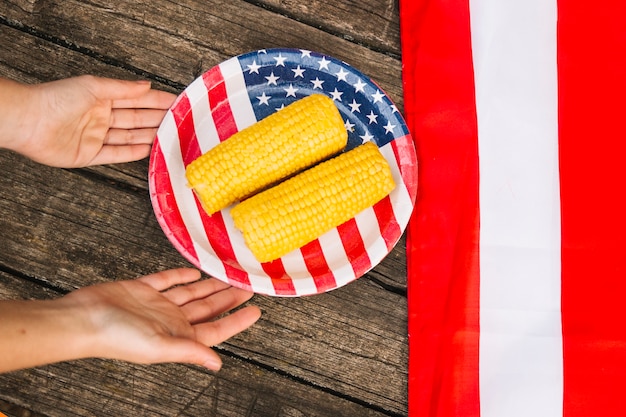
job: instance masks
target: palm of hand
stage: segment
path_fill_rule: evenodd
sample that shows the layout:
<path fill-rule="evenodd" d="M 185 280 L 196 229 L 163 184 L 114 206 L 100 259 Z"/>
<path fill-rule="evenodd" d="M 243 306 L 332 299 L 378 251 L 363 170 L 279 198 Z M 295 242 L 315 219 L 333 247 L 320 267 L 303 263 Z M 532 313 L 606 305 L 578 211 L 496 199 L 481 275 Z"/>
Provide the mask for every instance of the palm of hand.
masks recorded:
<path fill-rule="evenodd" d="M 112 109 L 112 101 L 99 99 L 90 94 L 87 88 L 68 90 L 62 85 L 54 85 L 44 91 L 45 97 L 41 102 L 42 114 L 40 128 L 35 132 L 37 140 L 42 144 L 40 157 L 32 157 L 39 162 L 54 166 L 83 166 L 90 165 L 103 146 L 109 129 Z"/>
<path fill-rule="evenodd" d="M 123 359 L 139 363 L 151 363 L 168 361 L 196 363 L 214 369 L 219 368 L 220 358 L 208 347 L 218 344 L 253 324 L 261 315 L 257 307 L 249 306 L 217 320 L 212 319 L 246 302 L 253 294 L 233 287 L 214 279 L 197 281 L 200 273 L 191 269 L 178 269 L 145 276 L 133 281 L 118 281 L 84 288 L 71 293 L 66 297 L 85 306 L 89 318 L 99 337 L 99 356 Z"/>
<path fill-rule="evenodd" d="M 150 89 L 150 83 L 124 81 L 85 76 L 34 85 L 31 90 L 30 108 L 27 118 L 35 123 L 28 123 L 29 135 L 17 150 L 38 162 L 57 167 L 80 167 L 90 165 L 123 162 L 140 159 L 147 156 L 158 127 L 165 113 L 175 98 L 173 94 Z"/>
<path fill-rule="evenodd" d="M 79 290 L 73 295 L 84 297 L 86 302 L 91 304 L 91 308 L 93 320 L 105 342 L 103 346 L 108 346 L 131 361 L 142 362 L 146 360 L 146 355 L 152 355 L 155 347 L 161 338 L 172 337 L 182 337 L 195 340 L 191 324 L 185 317 L 180 308 L 168 300 L 160 293 L 149 286 L 139 281 L 124 281 L 122 282 L 99 285 Z"/>

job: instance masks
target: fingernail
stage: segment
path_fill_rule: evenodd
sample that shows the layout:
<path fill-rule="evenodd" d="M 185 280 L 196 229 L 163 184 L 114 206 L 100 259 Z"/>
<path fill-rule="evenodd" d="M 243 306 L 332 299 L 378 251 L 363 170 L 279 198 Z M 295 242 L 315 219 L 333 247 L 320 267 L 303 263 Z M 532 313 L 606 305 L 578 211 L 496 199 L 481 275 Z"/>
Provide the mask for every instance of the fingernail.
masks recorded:
<path fill-rule="evenodd" d="M 205 362 L 203 366 L 211 370 L 218 371 L 222 368 L 222 364 L 221 360 L 213 358 L 208 358 Z"/>

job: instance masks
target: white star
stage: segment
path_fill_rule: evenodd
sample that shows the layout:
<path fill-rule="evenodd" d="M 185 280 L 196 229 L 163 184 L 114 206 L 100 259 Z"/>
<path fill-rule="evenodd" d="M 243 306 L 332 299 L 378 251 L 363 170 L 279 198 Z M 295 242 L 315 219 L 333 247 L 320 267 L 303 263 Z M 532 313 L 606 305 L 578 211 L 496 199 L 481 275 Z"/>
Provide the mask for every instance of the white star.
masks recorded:
<path fill-rule="evenodd" d="M 304 75 L 303 75 L 305 71 L 303 68 L 302 70 L 299 64 L 296 69 L 292 69 L 292 70 L 294 73 L 295 74 L 294 77 L 295 78 L 301 77 L 304 78 Z"/>
<path fill-rule="evenodd" d="M 339 73 L 338 71 L 335 75 L 337 76 L 338 81 L 347 81 L 346 77 L 349 73 L 343 70 L 345 69 L 341 68 L 340 67 Z"/>
<path fill-rule="evenodd" d="M 262 54 L 267 54 L 267 53 L 266 49 L 262 49 L 258 50 L 258 52 L 259 54 L 264 53 Z"/>
<path fill-rule="evenodd" d="M 382 102 L 382 98 L 384 97 L 384 94 L 381 93 L 380 90 L 377 90 L 375 94 L 372 95 L 373 100 L 374 98 L 374 103 L 381 102 Z"/>
<path fill-rule="evenodd" d="M 355 92 L 364 92 L 364 88 L 366 85 L 367 84 L 363 83 L 361 79 L 358 79 L 356 84 L 353 85 L 354 89 L 355 87 Z"/>
<path fill-rule="evenodd" d="M 267 85 L 277 85 L 277 80 L 281 77 L 275 76 L 273 72 L 272 71 L 270 75 L 265 77 L 268 81 Z"/>
<path fill-rule="evenodd" d="M 284 89 L 287 93 L 286 97 L 287 97 L 291 96 L 296 97 L 296 96 L 295 92 L 299 90 L 296 88 L 294 88 L 293 84 L 290 84 L 288 88 L 284 88 Z"/>
<path fill-rule="evenodd" d="M 327 61 L 324 55 L 320 61 L 318 61 L 319 66 L 319 70 L 320 70 L 324 69 L 329 70 L 328 64 L 329 66 L 330 61 Z"/>
<path fill-rule="evenodd" d="M 354 100 L 353 98 L 352 103 L 349 104 L 352 113 L 357 112 L 361 113 L 360 112 L 360 108 L 361 104 L 356 102 L 355 98 Z"/>
<path fill-rule="evenodd" d="M 310 56 L 311 51 L 307 50 L 302 50 L 301 48 L 300 52 L 301 50 L 301 58 L 302 58 L 306 57 L 311 58 L 311 54 Z"/>
<path fill-rule="evenodd" d="M 255 60 L 252 61 L 254 62 L 250 65 L 247 65 L 249 72 L 250 73 L 254 73 L 259 74 L 259 71 L 258 71 L 261 66 L 257 64 Z"/>
<path fill-rule="evenodd" d="M 316 88 L 323 89 L 322 84 L 325 82 L 322 80 L 320 80 L 317 76 L 316 79 L 311 81 L 313 84 L 313 89 L 318 89 Z"/>
<path fill-rule="evenodd" d="M 276 62 L 276 66 L 285 66 L 284 62 L 286 59 L 286 57 L 282 57 L 282 55 L 280 52 L 279 55 L 276 57 L 273 58 L 278 62 Z"/>
<path fill-rule="evenodd" d="M 280 110 L 284 109 L 285 105 L 283 102 L 279 108 L 275 108 L 276 111 L 280 111 Z"/>
<path fill-rule="evenodd" d="M 387 125 L 384 126 L 386 133 L 393 133 L 393 129 L 397 126 L 390 123 L 392 122 L 388 121 Z"/>
<path fill-rule="evenodd" d="M 333 100 L 336 100 L 341 101 L 341 97 L 343 93 L 338 91 L 336 87 L 333 92 L 330 92 L 331 97 L 332 95 Z"/>
<path fill-rule="evenodd" d="M 367 117 L 369 120 L 369 124 L 376 123 L 377 123 L 377 119 L 378 115 L 374 114 L 373 109 L 367 116 Z"/>
<path fill-rule="evenodd" d="M 272 97 L 266 95 L 264 91 L 261 96 L 259 96 L 255 97 L 259 100 L 259 105 L 263 104 L 268 105 L 269 105 L 269 99 Z"/>
<path fill-rule="evenodd" d="M 348 118 L 345 122 L 345 127 L 349 132 L 353 132 L 354 131 L 354 127 L 355 125 L 350 122 Z"/>
<path fill-rule="evenodd" d="M 398 110 L 396 106 L 397 105 L 391 105 L 392 111 L 393 113 L 398 112 Z"/>
<path fill-rule="evenodd" d="M 366 131 L 365 134 L 366 135 L 360 135 L 360 138 L 364 141 L 362 142 L 367 142 L 371 141 L 374 137 L 368 132 L 370 131 Z"/>

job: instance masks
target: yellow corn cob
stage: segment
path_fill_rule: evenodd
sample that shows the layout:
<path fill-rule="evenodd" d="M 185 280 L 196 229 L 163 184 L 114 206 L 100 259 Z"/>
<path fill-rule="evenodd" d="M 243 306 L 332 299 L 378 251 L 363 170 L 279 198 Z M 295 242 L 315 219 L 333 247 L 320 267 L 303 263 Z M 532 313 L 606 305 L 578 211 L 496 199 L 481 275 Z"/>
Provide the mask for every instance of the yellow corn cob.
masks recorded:
<path fill-rule="evenodd" d="M 347 132 L 341 116 L 332 99 L 320 94 L 315 94 L 299 100 L 232 136 L 189 164 L 186 170 L 186 176 L 189 186 L 193 188 L 207 213 L 212 214 L 235 202 L 320 161 L 342 150 L 347 144 Z"/>
<path fill-rule="evenodd" d="M 395 186 L 389 165 L 374 143 L 369 142 L 307 170 L 236 205 L 231 211 L 235 226 L 243 233 L 245 242 L 259 262 L 269 262 L 312 241 L 331 229 L 340 225 L 388 195 Z"/>

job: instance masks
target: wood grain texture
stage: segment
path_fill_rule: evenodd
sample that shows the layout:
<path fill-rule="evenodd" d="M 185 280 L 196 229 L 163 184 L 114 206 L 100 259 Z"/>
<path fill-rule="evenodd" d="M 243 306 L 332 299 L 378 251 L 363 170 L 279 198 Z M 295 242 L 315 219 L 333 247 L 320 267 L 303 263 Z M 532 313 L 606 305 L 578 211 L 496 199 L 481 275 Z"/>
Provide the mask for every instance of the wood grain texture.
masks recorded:
<path fill-rule="evenodd" d="M 289 299 L 255 296 L 251 302 L 261 307 L 264 315 L 257 325 L 217 347 L 224 360 L 224 368 L 217 375 L 191 366 L 169 364 L 146 366 L 94 359 L 59 364 L 0 375 L 0 400 L 14 408 L 47 416 L 173 416 L 399 416 L 407 414 L 406 262 L 403 239 L 387 258 L 365 276 L 350 285 L 318 296 Z M 302 2 L 271 0 L 245 1 L 92 1 L 8 0 L 0 8 L 0 76 L 33 83 L 87 73 L 126 79 L 150 78 L 157 87 L 176 93 L 201 73 L 228 57 L 255 49 L 277 46 L 311 49 L 340 58 L 372 77 L 403 108 L 396 4 L 388 0 L 350 1 L 332 4 L 313 0 Z M 188 265 L 163 234 L 152 213 L 147 184 L 148 161 L 71 170 L 44 167 L 10 152 L 0 150 L 0 164 L 5 169 L 0 181 L 0 298 L 52 298 L 86 285 L 134 277 L 168 268 Z"/>
<path fill-rule="evenodd" d="M 128 67 L 139 73 L 158 75 L 180 85 L 187 85 L 203 72 L 229 57 L 262 48 L 283 47 L 303 48 L 328 54 L 347 62 L 375 80 L 402 110 L 401 63 L 399 59 L 373 50 L 285 16 L 240 0 L 186 1 L 172 2 L 165 0 L 155 0 L 151 2 L 107 2 L 102 0 L 89 2 L 39 0 L 36 6 L 36 13 L 29 13 L 20 8 L 9 11 L 7 18 L 16 21 L 38 33 L 53 37 L 69 47 L 91 53 L 112 64 Z"/>
<path fill-rule="evenodd" d="M 319 0 L 304 1 L 294 0 L 257 0 L 251 2 L 306 23 L 311 26 L 322 28 L 326 31 L 342 38 L 397 57 L 401 55 L 400 44 L 398 9 L 398 0 L 374 0 L 366 2 L 349 0 L 338 2 L 334 2 Z"/>

